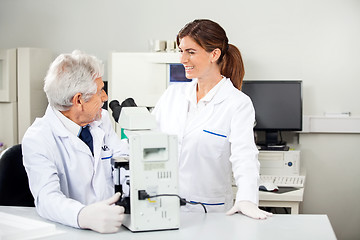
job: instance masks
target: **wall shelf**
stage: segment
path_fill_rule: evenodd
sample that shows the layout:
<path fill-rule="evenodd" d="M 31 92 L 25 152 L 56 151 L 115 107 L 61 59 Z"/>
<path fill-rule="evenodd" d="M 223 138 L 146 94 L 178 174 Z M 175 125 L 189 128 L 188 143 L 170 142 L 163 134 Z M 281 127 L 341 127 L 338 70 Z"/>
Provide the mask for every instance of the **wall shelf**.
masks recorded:
<path fill-rule="evenodd" d="M 315 116 L 305 115 L 303 118 L 303 130 L 299 133 L 360 133 L 360 117 L 340 116 Z"/>

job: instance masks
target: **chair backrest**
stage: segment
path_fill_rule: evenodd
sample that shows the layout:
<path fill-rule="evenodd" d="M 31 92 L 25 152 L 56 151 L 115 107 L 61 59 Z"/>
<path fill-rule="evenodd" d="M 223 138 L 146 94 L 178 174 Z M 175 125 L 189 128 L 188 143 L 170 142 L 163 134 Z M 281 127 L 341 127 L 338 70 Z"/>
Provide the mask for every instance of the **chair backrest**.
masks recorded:
<path fill-rule="evenodd" d="M 25 206 L 34 207 L 34 199 L 30 191 L 29 186 L 27 174 L 23 165 L 23 160 L 22 155 L 21 144 L 17 144 L 4 151 L 0 159 L 0 205 L 11 206 Z"/>

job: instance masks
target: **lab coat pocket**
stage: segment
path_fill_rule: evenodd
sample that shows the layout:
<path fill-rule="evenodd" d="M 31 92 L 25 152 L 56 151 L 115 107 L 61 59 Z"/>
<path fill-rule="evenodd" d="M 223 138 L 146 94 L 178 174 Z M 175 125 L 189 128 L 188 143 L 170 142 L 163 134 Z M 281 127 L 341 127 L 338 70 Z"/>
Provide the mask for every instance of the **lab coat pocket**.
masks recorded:
<path fill-rule="evenodd" d="M 225 150 L 226 143 L 228 142 L 228 137 L 226 132 L 224 131 L 216 129 L 212 129 L 206 128 L 202 130 L 200 138 L 199 146 L 199 150 L 204 156 L 208 156 L 211 158 L 218 157 L 222 155 L 222 154 Z"/>
<path fill-rule="evenodd" d="M 105 145 L 103 147 L 102 145 L 101 156 L 101 165 L 104 170 L 105 173 L 108 180 L 112 181 L 112 169 L 111 160 L 113 155 L 112 154 L 112 149 L 111 149 Z"/>
<path fill-rule="evenodd" d="M 101 155 L 101 160 L 107 160 L 112 158 L 112 151 L 107 145 L 103 145 L 105 146 L 102 146 Z"/>
<path fill-rule="evenodd" d="M 113 184 L 113 174 L 112 169 L 111 158 L 106 159 L 102 160 L 101 160 L 100 164 L 101 170 L 102 168 L 101 172 L 103 172 L 103 176 L 105 177 L 107 184 Z"/>

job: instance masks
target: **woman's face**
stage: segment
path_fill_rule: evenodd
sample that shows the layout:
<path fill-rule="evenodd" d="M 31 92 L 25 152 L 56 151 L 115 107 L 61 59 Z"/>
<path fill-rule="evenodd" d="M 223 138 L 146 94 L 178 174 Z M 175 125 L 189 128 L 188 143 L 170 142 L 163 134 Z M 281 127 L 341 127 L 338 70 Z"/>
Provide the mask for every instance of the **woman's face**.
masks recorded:
<path fill-rule="evenodd" d="M 209 77 L 212 72 L 213 63 L 212 65 L 213 57 L 213 53 L 208 53 L 189 36 L 184 36 L 180 41 L 179 47 L 181 55 L 180 61 L 185 67 L 186 78 L 191 79 L 196 78 L 200 79 Z"/>

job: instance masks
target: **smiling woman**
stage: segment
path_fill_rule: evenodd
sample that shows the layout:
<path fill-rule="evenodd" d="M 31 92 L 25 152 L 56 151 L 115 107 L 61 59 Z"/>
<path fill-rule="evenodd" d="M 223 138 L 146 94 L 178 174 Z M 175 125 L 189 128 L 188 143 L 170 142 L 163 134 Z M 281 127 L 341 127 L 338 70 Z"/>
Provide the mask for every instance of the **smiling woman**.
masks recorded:
<path fill-rule="evenodd" d="M 224 30 L 219 24 L 207 19 L 200 19 L 189 23 L 182 28 L 177 37 L 177 43 L 181 52 L 180 61 L 184 66 L 187 79 L 192 79 L 191 82 L 178 85 L 173 85 L 168 88 L 157 103 L 153 112 L 162 131 L 169 134 L 178 135 L 179 169 L 179 189 L 180 195 L 188 200 L 206 204 L 209 212 L 221 212 L 228 211 L 228 215 L 240 212 L 256 219 L 265 219 L 271 214 L 258 209 L 258 189 L 259 163 L 257 159 L 258 152 L 254 140 L 253 129 L 255 114 L 251 99 L 240 91 L 244 74 L 244 69 L 240 52 L 235 46 L 228 43 L 228 39 Z M 232 180 L 233 174 L 238 188 L 235 205 L 233 207 Z M 183 206 L 184 211 L 203 211 L 202 206 Z"/>

